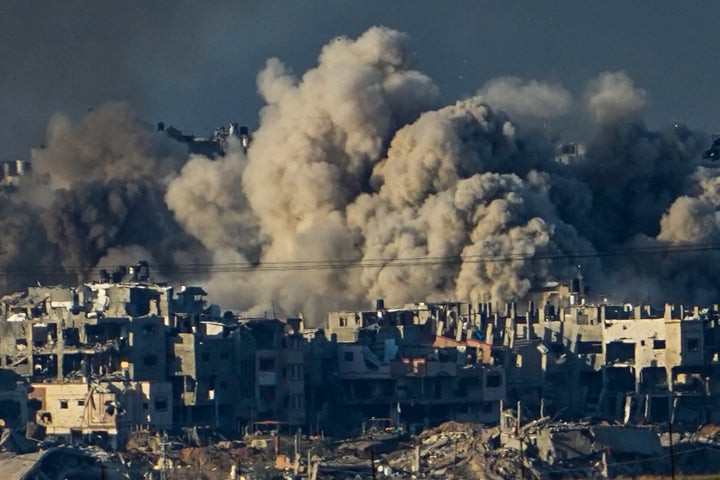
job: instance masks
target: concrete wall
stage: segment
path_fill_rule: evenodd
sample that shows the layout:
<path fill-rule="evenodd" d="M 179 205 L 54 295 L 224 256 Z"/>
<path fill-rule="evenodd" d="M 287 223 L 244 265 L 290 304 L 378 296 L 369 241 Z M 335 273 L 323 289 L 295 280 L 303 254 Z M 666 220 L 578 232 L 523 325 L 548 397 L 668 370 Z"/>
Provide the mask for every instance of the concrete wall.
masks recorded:
<path fill-rule="evenodd" d="M 169 429 L 172 425 L 172 385 L 167 382 L 103 382 L 99 384 L 73 383 L 57 384 L 51 383 L 33 384 L 29 397 L 40 401 L 37 422 L 46 426 L 49 435 L 67 435 L 74 429 L 86 433 L 97 431 L 104 431 L 112 435 L 130 431 L 133 426 L 149 426 L 156 429 Z"/>

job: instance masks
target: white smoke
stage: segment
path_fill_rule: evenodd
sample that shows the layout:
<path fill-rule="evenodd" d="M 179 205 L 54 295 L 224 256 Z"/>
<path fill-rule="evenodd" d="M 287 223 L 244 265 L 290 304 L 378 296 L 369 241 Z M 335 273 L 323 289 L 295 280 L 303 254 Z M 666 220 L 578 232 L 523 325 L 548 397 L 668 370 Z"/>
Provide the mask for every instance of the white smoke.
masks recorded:
<path fill-rule="evenodd" d="M 323 48 L 316 66 L 298 77 L 278 59 L 270 59 L 258 76 L 258 89 L 266 102 L 247 154 L 232 140 L 224 157 L 180 156 L 157 134 L 145 127 L 125 104 L 103 105 L 76 124 L 63 116 L 52 119 L 46 148 L 32 152 L 38 171 L 48 175 L 54 191 L 46 209 L 21 216 L 8 213 L 0 265 L 22 262 L 21 241 L 43 254 L 43 260 L 90 267 L 140 254 L 174 270 L 184 280 L 203 284 L 213 300 L 230 309 L 295 315 L 302 312 L 310 324 L 320 324 L 327 310 L 362 307 L 382 296 L 391 305 L 437 298 L 497 302 L 521 299 L 533 285 L 550 280 L 566 280 L 580 261 L 591 280 L 603 271 L 614 281 L 604 287 L 615 288 L 639 277 L 648 283 L 645 291 L 664 293 L 671 289 L 690 295 L 718 292 L 714 262 L 701 263 L 698 256 L 672 257 L 657 262 L 641 258 L 586 258 L 596 250 L 713 242 L 720 237 L 717 218 L 720 207 L 720 175 L 711 164 L 699 169 L 698 155 L 708 138 L 681 125 L 657 131 L 647 127 L 640 118 L 647 96 L 622 72 L 605 72 L 589 84 L 585 100 L 598 128 L 587 145 L 586 160 L 565 164 L 554 161 L 554 147 L 541 132 L 530 130 L 512 117 L 546 118 L 567 113 L 573 101 L 562 86 L 505 77 L 487 82 L 476 96 L 445 106 L 438 105 L 439 91 L 432 81 L 414 67 L 408 36 L 385 27 L 373 27 L 356 39 L 338 37 Z M 700 264 L 698 277 L 687 272 Z"/>
<path fill-rule="evenodd" d="M 355 246 L 357 239 L 345 226 L 345 207 L 368 187 L 368 175 L 381 157 L 397 126 L 413 119 L 436 101 L 439 92 L 430 79 L 413 69 L 406 35 L 389 29 L 376 27 L 369 30 L 355 41 L 340 37 L 327 45 L 320 54 L 318 66 L 298 80 L 278 60 L 270 60 L 258 78 L 259 90 L 269 104 L 261 111 L 261 122 L 248 153 L 248 163 L 243 178 L 243 186 L 251 207 L 258 219 L 261 237 L 265 242 L 263 261 L 330 260 L 354 260 L 363 255 Z M 317 293 L 331 285 L 339 287 L 320 302 L 335 305 L 346 304 L 355 300 L 351 271 L 327 271 L 264 273 L 257 276 L 261 288 L 291 312 L 301 309 L 307 312 L 319 309 Z"/>
<path fill-rule="evenodd" d="M 434 297 L 457 297 L 476 301 L 485 300 L 506 301 L 524 296 L 534 281 L 545 276 L 549 270 L 533 258 L 538 254 L 559 253 L 561 244 L 569 251 L 585 247 L 573 230 L 558 218 L 537 173 L 530 174 L 540 188 L 536 188 L 515 174 L 490 173 L 515 167 L 521 171 L 526 169 L 516 129 L 505 117 L 497 115 L 476 97 L 439 110 L 425 113 L 414 123 L 400 130 L 394 138 L 386 158 L 376 166 L 373 178 L 380 191 L 373 195 L 366 195 L 348 208 L 349 224 L 365 238 L 365 259 L 381 258 L 389 260 L 386 266 L 364 269 L 362 279 L 369 297 L 384 297 L 396 303 L 410 300 L 419 291 Z M 412 259 L 438 259 L 428 265 L 413 265 Z M 565 237 L 556 240 L 554 233 L 558 224 Z M 554 262 L 559 274 L 564 275 L 562 262 Z"/>
<path fill-rule="evenodd" d="M 550 84 L 534 80 L 524 82 L 521 78 L 509 76 L 496 78 L 487 82 L 478 90 L 477 95 L 492 108 L 504 111 L 512 117 L 531 117 L 541 119 L 546 119 L 560 116 L 568 113 L 572 104 L 572 95 L 559 84 Z"/>
<path fill-rule="evenodd" d="M 623 119 L 629 119 L 634 120 L 639 118 L 646 103 L 646 92 L 642 89 L 636 88 L 632 80 L 625 72 L 605 72 L 589 83 L 586 93 L 588 108 L 597 122 L 602 123 L 616 122 Z"/>

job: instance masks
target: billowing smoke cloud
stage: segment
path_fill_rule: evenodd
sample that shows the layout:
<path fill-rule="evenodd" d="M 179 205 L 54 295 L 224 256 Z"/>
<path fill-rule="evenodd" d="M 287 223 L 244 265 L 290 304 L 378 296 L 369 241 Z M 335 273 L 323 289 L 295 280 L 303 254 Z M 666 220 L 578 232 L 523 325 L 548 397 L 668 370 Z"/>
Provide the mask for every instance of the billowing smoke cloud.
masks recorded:
<path fill-rule="evenodd" d="M 639 120 L 641 114 L 646 102 L 646 92 L 635 87 L 631 79 L 623 72 L 607 72 L 598 76 L 595 80 L 591 81 L 586 92 L 588 109 L 597 121 L 602 124 L 608 124 L 623 120 Z"/>
<path fill-rule="evenodd" d="M 592 207 L 578 223 L 580 231 L 598 247 L 604 249 L 611 245 L 619 245 L 639 234 L 655 237 L 659 232 L 661 216 L 683 189 L 682 179 L 692 172 L 708 140 L 706 136 L 681 125 L 673 125 L 658 131 L 648 129 L 641 118 L 641 109 L 644 104 L 645 92 L 635 87 L 625 73 L 606 73 L 590 83 L 588 94 L 588 108 L 598 123 L 595 133 L 588 144 L 585 161 L 572 166 L 573 175 L 589 188 L 592 199 Z"/>
<path fill-rule="evenodd" d="M 47 252 L 37 260 L 81 267 L 85 272 L 100 264 L 140 254 L 167 268 L 209 264 L 208 276 L 185 276 L 182 280 L 202 282 L 214 300 L 229 308 L 257 313 L 264 311 L 294 315 L 301 312 L 316 325 L 328 309 L 359 308 L 382 296 L 390 304 L 437 299 L 503 302 L 522 299 L 533 286 L 549 280 L 566 280 L 578 264 L 608 293 L 626 292 L 657 296 L 681 292 L 693 301 L 718 293 L 714 262 L 701 262 L 700 255 L 592 257 L 593 252 L 711 243 L 720 238 L 717 215 L 720 204 L 720 176 L 713 165 L 703 165 L 698 156 L 707 143 L 706 136 L 679 124 L 653 131 L 641 121 L 647 95 L 623 72 L 603 73 L 589 83 L 584 99 L 595 127 L 584 157 L 566 163 L 555 160 L 555 148 L 543 133 L 523 125 L 523 118 L 547 118 L 565 114 L 573 104 L 570 93 L 560 86 L 508 77 L 488 81 L 475 96 L 448 106 L 438 105 L 439 91 L 430 78 L 415 69 L 408 37 L 385 27 L 373 27 L 357 39 L 335 38 L 323 48 L 316 67 L 298 76 L 278 59 L 270 59 L 258 76 L 258 89 L 266 103 L 247 153 L 231 140 L 222 159 L 182 155 L 163 137 L 144 126 L 126 104 L 105 104 L 76 123 L 60 115 L 51 120 L 46 148 L 33 151 L 35 169 L 48 176 L 49 194 L 28 209 L 36 213 L 6 220 L 7 235 L 0 265 L 24 262 L 25 253 L 19 246 L 34 231 L 32 247 Z M 627 290 L 628 277 L 637 289 Z"/>
<path fill-rule="evenodd" d="M 30 284 L 34 285 L 36 282 L 49 283 L 58 282 L 67 278 L 60 269 L 55 268 L 58 262 L 58 258 L 53 247 L 48 241 L 47 236 L 36 210 L 29 204 L 18 201 L 11 196 L 0 192 L 0 227 L 3 233 L 0 237 L 0 273 L 0 287 L 3 294 L 24 289 Z"/>
<path fill-rule="evenodd" d="M 33 265 L 44 257 L 36 256 L 41 252 L 52 257 L 52 265 L 63 265 L 68 272 L 80 274 L 80 280 L 87 280 L 92 270 L 102 260 L 111 261 L 128 258 L 130 254 L 144 254 L 144 258 L 134 258 L 131 262 L 148 259 L 173 271 L 173 265 L 207 260 L 209 254 L 199 242 L 180 227 L 164 201 L 167 184 L 177 174 L 186 160 L 186 155 L 178 144 L 154 133 L 138 119 L 130 107 L 123 103 L 107 103 L 92 111 L 76 123 L 61 115 L 55 116 L 49 123 L 46 146 L 32 151 L 33 166 L 37 176 L 35 182 L 26 182 L 20 186 L 17 198 L 30 198 L 32 202 L 24 206 L 30 211 L 42 232 L 37 238 L 46 242 L 32 249 L 32 244 L 26 244 L 22 249 L 35 253 L 28 264 Z"/>
<path fill-rule="evenodd" d="M 568 112 L 572 104 L 572 95 L 560 85 L 543 83 L 535 80 L 525 82 L 519 77 L 500 77 L 486 82 L 476 94 L 493 109 L 501 110 L 513 117 L 532 117 L 542 119 L 557 117 Z"/>
<path fill-rule="evenodd" d="M 371 189 L 369 178 L 373 167 L 382 157 L 395 130 L 400 126 L 412 121 L 423 111 L 435 105 L 438 91 L 429 78 L 412 68 L 408 39 L 404 34 L 385 28 L 372 28 L 355 41 L 345 38 L 337 38 L 327 45 L 320 54 L 318 67 L 309 71 L 299 81 L 277 60 L 270 60 L 258 79 L 259 90 L 268 103 L 261 113 L 261 123 L 248 154 L 249 161 L 243 177 L 244 190 L 259 221 L 260 233 L 266 243 L 263 253 L 264 261 L 329 260 L 359 260 L 363 255 L 357 244 L 363 240 L 346 226 L 345 210 L 360 194 Z M 298 310 L 309 312 L 355 303 L 358 298 L 357 270 L 300 272 L 299 273 L 263 274 L 257 278 L 263 285 L 262 291 L 278 296 L 278 302 L 292 313 Z M 332 285 L 334 289 L 318 303 L 318 294 Z"/>
<path fill-rule="evenodd" d="M 394 302 L 408 301 L 419 290 L 436 296 L 468 298 L 474 301 L 487 300 L 505 301 L 523 297 L 535 281 L 546 277 L 548 263 L 534 260 L 535 255 L 573 251 L 587 247 L 569 226 L 561 222 L 547 198 L 547 189 L 542 180 L 530 167 L 541 167 L 534 155 L 524 155 L 524 139 L 507 117 L 495 113 L 477 99 L 469 99 L 452 106 L 426 113 L 414 123 L 398 131 L 385 158 L 374 169 L 373 182 L 379 190 L 374 194 L 366 194 L 348 208 L 350 224 L 365 238 L 365 259 L 389 259 L 387 266 L 363 269 L 363 287 L 373 296 L 385 297 Z M 398 268 L 397 263 L 406 264 L 408 260 L 426 258 L 443 260 L 420 268 L 416 265 Z M 514 173 L 492 173 L 513 170 L 527 175 L 531 173 L 536 186 Z M 564 272 L 565 265 L 557 264 L 558 272 Z"/>
<path fill-rule="evenodd" d="M 86 271 L 98 264 L 99 260 L 114 248 L 143 246 L 159 264 L 165 265 L 196 260 L 191 252 L 197 249 L 195 240 L 184 232 L 175 221 L 164 202 L 162 188 L 149 178 L 136 181 L 124 179 L 111 179 L 106 182 L 95 181 L 84 183 L 75 183 L 72 189 L 59 190 L 51 207 L 43 213 L 42 220 L 50 241 L 57 246 L 62 259 L 62 263 Z"/>
<path fill-rule="evenodd" d="M 32 153 L 33 166 L 40 174 L 48 174 L 55 188 L 66 188 L 74 181 L 106 180 L 112 178 L 140 178 L 149 177 L 160 179 L 174 173 L 182 166 L 184 160 L 180 146 L 155 134 L 137 118 L 136 114 L 127 104 L 111 102 L 102 105 L 97 109 L 88 113 L 77 125 L 61 113 L 52 118 L 47 129 L 47 142 L 44 148 L 34 149 Z"/>

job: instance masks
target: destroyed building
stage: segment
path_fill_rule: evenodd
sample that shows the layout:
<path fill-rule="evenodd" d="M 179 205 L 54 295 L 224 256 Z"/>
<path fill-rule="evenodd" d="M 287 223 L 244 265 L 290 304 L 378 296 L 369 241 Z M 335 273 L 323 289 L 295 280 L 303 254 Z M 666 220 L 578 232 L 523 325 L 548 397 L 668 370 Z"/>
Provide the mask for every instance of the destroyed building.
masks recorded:
<path fill-rule="evenodd" d="M 648 305 L 612 305 L 604 297 L 592 302 L 579 275 L 567 284 L 549 284 L 537 289 L 535 298 L 524 315 L 517 314 L 514 305 L 509 306 L 507 315 L 494 315 L 492 329 L 495 335 L 504 336 L 508 354 L 502 360 L 508 372 L 508 392 L 513 400 L 522 400 L 526 405 L 545 408 L 546 412 L 564 410 L 577 416 L 594 415 L 630 422 L 666 422 L 670 419 L 695 424 L 718 421 L 718 380 L 718 306 L 690 307 L 667 305 L 659 311 Z"/>
<path fill-rule="evenodd" d="M 207 306 L 205 290 L 196 286 L 183 286 L 177 292 L 169 285 L 150 282 L 147 262 L 132 267 L 120 267 L 113 272 L 101 271 L 99 282 L 89 282 L 77 287 L 30 287 L 28 291 L 3 297 L 0 324 L 0 371 L 27 380 L 0 391 L 0 415 L 10 421 L 36 420 L 51 435 L 66 436 L 102 433 L 122 440 L 133 429 L 169 430 L 175 428 L 201 425 L 238 431 L 255 420 L 273 419 L 299 426 L 306 423 L 304 344 L 302 319 L 241 319 L 228 312 L 221 315 L 216 305 Z M 5 397 L 19 396 L 24 399 L 15 408 L 5 404 Z M 32 412 L 24 411 L 29 396 Z"/>
<path fill-rule="evenodd" d="M 327 333 L 337 344 L 338 403 L 362 411 L 369 416 L 390 417 L 396 422 L 428 424 L 450 419 L 496 423 L 500 410 L 500 403 L 505 397 L 505 370 L 491 364 L 490 346 L 479 339 L 483 336 L 474 328 L 467 328 L 479 314 L 466 303 L 441 303 L 408 305 L 399 309 L 388 309 L 380 299 L 374 311 L 356 312 L 333 312 L 328 315 Z"/>
<path fill-rule="evenodd" d="M 720 345 L 718 338 L 719 305 L 685 307 L 666 304 L 661 310 L 648 305 L 612 304 L 606 297 L 590 298 L 580 270 L 568 283 L 551 282 L 534 289 L 525 308 L 509 302 L 502 310 L 489 303 L 475 305 L 464 303 L 424 304 L 388 311 L 380 301 L 375 311 L 330 313 L 326 332 L 337 342 L 338 376 L 346 402 L 380 406 L 392 414 L 394 405 L 408 418 L 436 421 L 441 417 L 418 415 L 419 398 L 430 398 L 439 405 L 444 403 L 442 419 L 469 420 L 463 413 L 473 410 L 473 401 L 521 402 L 528 416 L 540 417 L 551 413 L 571 418 L 590 416 L 628 423 L 675 423 L 690 428 L 719 421 Z M 465 376 L 469 370 L 463 362 L 476 363 L 482 372 L 472 381 Z M 464 397 L 468 381 L 478 388 L 477 397 Z M 474 408 L 493 413 L 497 422 L 497 409 L 478 402 Z M 495 396 L 492 385 L 502 386 Z M 494 371 L 502 372 L 497 383 Z M 411 384 L 423 377 L 418 387 Z M 405 399 L 411 406 L 403 409 Z"/>
<path fill-rule="evenodd" d="M 18 159 L 14 161 L 4 161 L 0 162 L 1 169 L 0 172 L 0 187 L 12 187 L 17 186 L 26 181 L 28 181 L 28 177 L 32 174 L 32 166 L 30 162 Z"/>
<path fill-rule="evenodd" d="M 158 122 L 156 130 L 174 140 L 184 144 L 187 148 L 189 153 L 201 155 L 211 158 L 221 157 L 225 155 L 229 146 L 229 142 L 235 139 L 243 150 L 246 152 L 251 140 L 251 136 L 248 127 L 242 126 L 235 122 L 231 122 L 227 127 L 221 126 L 214 130 L 213 135 L 209 137 L 196 136 L 191 134 L 185 134 L 180 130 L 171 126 L 166 127 L 164 122 Z"/>
<path fill-rule="evenodd" d="M 173 430 L 197 425 L 239 433 L 263 424 L 303 427 L 313 432 L 330 431 L 339 425 L 357 429 L 363 419 L 382 418 L 395 425 L 423 427 L 449 420 L 498 424 L 505 406 L 521 402 L 525 419 L 554 415 L 577 418 L 591 415 L 628 424 L 670 422 L 689 427 L 720 420 L 720 388 L 720 310 L 717 305 L 706 307 L 614 305 L 605 298 L 591 298 L 580 274 L 567 283 L 548 283 L 533 290 L 525 309 L 511 302 L 501 309 L 489 303 L 429 302 L 388 309 L 380 299 L 372 310 L 329 312 L 323 329 L 307 329 L 302 318 L 244 318 L 206 302 L 207 292 L 199 286 L 175 287 L 151 281 L 148 263 L 101 272 L 99 280 L 72 287 L 31 287 L 25 292 L 5 296 L 0 303 L 0 374 L 0 419 L 8 426 L 34 421 L 51 435 L 65 437 L 101 433 L 120 442 L 132 429 Z"/>

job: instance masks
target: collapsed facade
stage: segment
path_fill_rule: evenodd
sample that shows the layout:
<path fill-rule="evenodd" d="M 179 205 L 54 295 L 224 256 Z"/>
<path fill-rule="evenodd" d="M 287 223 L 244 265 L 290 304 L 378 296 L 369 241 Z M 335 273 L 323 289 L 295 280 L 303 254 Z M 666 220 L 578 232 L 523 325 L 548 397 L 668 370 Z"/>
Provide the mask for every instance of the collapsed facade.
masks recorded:
<path fill-rule="evenodd" d="M 427 424 L 449 419 L 491 423 L 497 421 L 501 402 L 505 396 L 505 371 L 491 364 L 490 345 L 479 340 L 472 329 L 464 329 L 463 319 L 475 315 L 470 304 L 462 303 L 440 303 L 408 305 L 400 309 L 385 309 L 383 302 L 378 301 L 376 310 L 360 312 L 333 312 L 328 315 L 327 333 L 337 345 L 337 357 L 338 401 L 371 415 L 383 417 L 388 415 L 396 422 Z"/>
<path fill-rule="evenodd" d="M 384 418 L 391 424 L 419 428 L 447 420 L 498 423 L 505 405 L 521 404 L 523 418 L 556 414 L 568 417 L 595 416 L 629 423 L 672 422 L 687 426 L 720 421 L 720 348 L 717 304 L 707 308 L 666 305 L 660 312 L 649 306 L 610 305 L 605 298 L 592 303 L 580 275 L 567 284 L 551 283 L 534 290 L 525 311 L 510 303 L 502 311 L 487 303 L 442 302 L 413 304 L 388 309 L 380 299 L 373 310 L 329 312 L 323 329 L 306 329 L 302 318 L 243 318 L 206 303 L 207 292 L 196 285 L 178 288 L 150 281 L 149 266 L 144 263 L 101 273 L 101 280 L 72 287 L 31 287 L 26 292 L 5 296 L 0 303 L 0 418 L 7 425 L 23 425 L 28 419 L 55 436 L 105 435 L 121 441 L 134 429 L 165 431 L 201 425 L 237 433 L 263 423 L 305 428 L 312 432 L 357 428 L 364 418 Z"/>
<path fill-rule="evenodd" d="M 230 143 L 233 139 L 238 142 L 239 146 L 246 152 L 251 140 L 251 135 L 247 126 L 241 126 L 236 122 L 229 123 L 227 127 L 221 126 L 215 129 L 211 137 L 203 137 L 190 134 L 185 134 L 180 130 L 172 126 L 166 127 L 165 122 L 158 122 L 157 127 L 157 131 L 176 141 L 186 145 L 189 153 L 205 156 L 209 158 L 223 157 L 226 153 Z"/>

